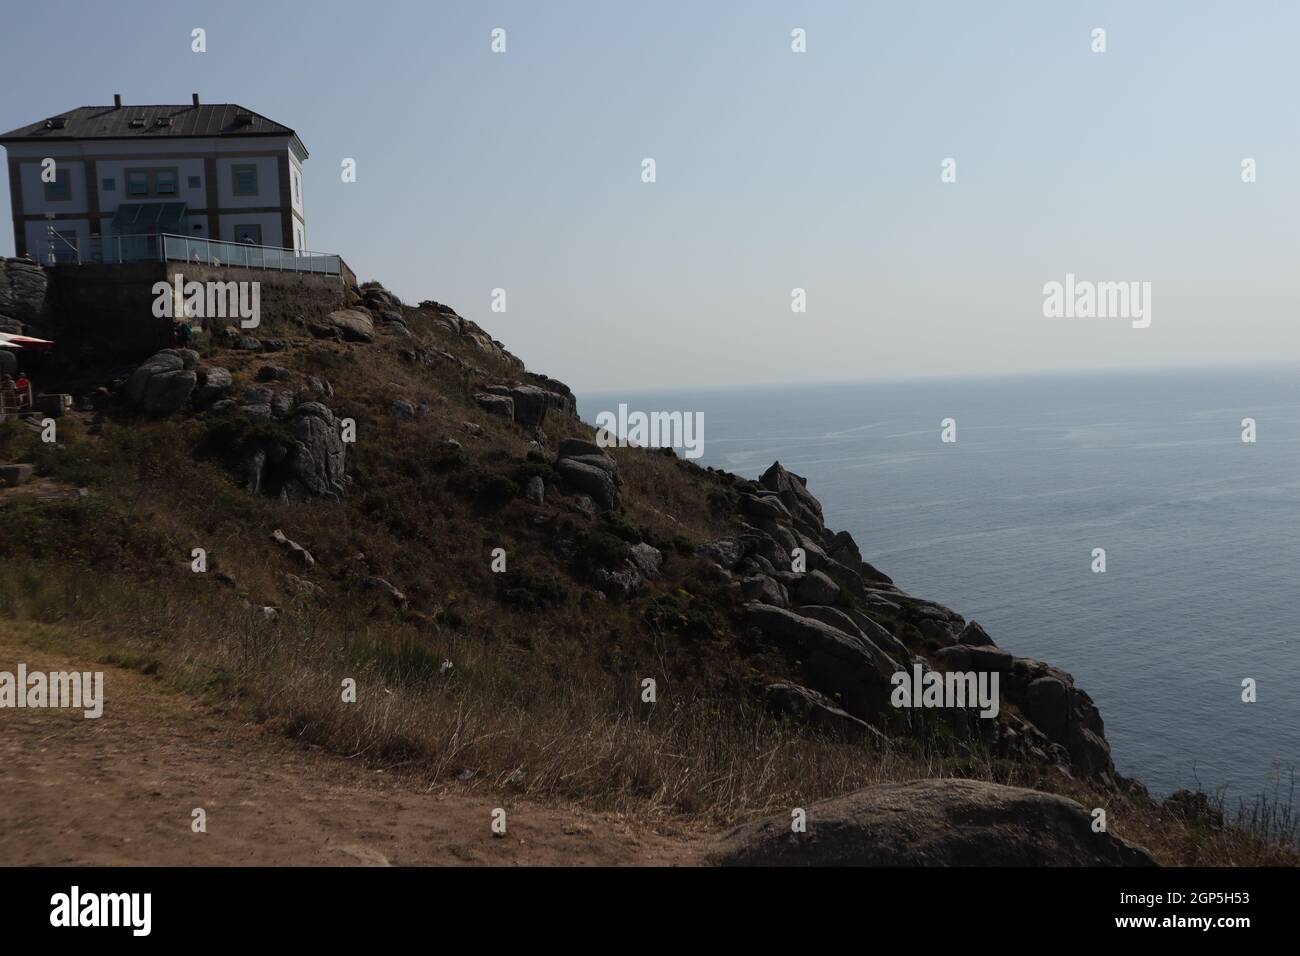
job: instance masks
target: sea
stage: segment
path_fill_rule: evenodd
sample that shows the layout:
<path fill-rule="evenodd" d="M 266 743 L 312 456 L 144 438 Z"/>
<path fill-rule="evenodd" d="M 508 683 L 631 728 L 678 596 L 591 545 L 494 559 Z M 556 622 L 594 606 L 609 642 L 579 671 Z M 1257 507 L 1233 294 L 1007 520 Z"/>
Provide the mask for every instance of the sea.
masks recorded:
<path fill-rule="evenodd" d="M 984 626 L 997 644 L 1019 656 L 1041 659 L 1070 672 L 1099 706 L 1118 771 L 1143 781 L 1156 796 L 1195 787 L 1223 795 L 1231 806 L 1261 794 L 1288 801 L 1300 752 L 1300 613 L 1300 368 L 1258 367 L 587 394 L 579 398 L 579 413 L 588 423 L 624 402 L 630 411 L 703 413 L 701 463 L 756 478 L 776 460 L 806 479 L 832 529 L 850 531 L 866 558 L 911 594 L 940 602 Z"/>

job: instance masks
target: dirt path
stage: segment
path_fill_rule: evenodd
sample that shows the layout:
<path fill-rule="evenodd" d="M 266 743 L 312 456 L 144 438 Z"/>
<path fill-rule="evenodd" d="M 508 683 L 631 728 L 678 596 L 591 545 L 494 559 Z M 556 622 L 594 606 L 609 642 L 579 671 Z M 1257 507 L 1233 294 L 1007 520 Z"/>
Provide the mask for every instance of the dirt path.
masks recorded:
<path fill-rule="evenodd" d="M 689 865 L 701 862 L 701 841 L 684 833 L 660 834 L 621 817 L 479 793 L 424 792 L 412 784 L 270 735 L 213 712 L 140 674 L 20 646 L 11 636 L 14 622 L 0 619 L 0 671 L 16 672 L 20 661 L 31 671 L 104 670 L 106 702 L 102 718 L 86 720 L 78 710 L 0 709 L 0 865 Z M 507 835 L 494 838 L 489 825 L 496 806 L 506 809 Z M 206 810 L 207 833 L 192 833 L 192 809 Z"/>

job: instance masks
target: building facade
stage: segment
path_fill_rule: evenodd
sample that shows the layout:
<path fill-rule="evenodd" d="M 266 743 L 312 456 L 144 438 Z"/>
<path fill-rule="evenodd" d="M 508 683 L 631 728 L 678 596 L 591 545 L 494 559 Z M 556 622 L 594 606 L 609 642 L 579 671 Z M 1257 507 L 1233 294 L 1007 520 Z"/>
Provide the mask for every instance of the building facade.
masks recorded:
<path fill-rule="evenodd" d="M 307 238 L 303 194 L 303 164 L 309 155 L 295 131 L 235 104 L 202 105 L 196 93 L 190 105 L 125 106 L 118 95 L 113 106 L 81 107 L 0 135 L 6 151 L 16 255 L 29 255 L 38 262 L 123 259 L 147 237 L 163 234 L 307 250 Z"/>

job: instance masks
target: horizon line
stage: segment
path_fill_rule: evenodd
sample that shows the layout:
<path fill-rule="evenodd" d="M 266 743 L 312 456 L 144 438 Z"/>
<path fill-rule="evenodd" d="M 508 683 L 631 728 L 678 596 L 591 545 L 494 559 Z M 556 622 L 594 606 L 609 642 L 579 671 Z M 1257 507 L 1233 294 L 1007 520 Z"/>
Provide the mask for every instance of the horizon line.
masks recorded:
<path fill-rule="evenodd" d="M 576 397 L 582 394 L 609 395 L 624 393 L 640 393 L 713 392 L 783 388 L 810 388 L 859 385 L 911 384 L 1018 379 L 1038 379 L 1056 377 L 1085 377 L 1147 373 L 1213 372 L 1300 369 L 1300 358 L 1248 362 L 1238 362 L 1218 364 L 1195 363 L 1182 365 L 1158 365 L 1078 368 L 1028 371 L 996 372 L 944 375 L 815 380 L 793 380 L 701 385 L 672 385 L 668 386 L 638 385 L 622 387 L 571 387 Z"/>

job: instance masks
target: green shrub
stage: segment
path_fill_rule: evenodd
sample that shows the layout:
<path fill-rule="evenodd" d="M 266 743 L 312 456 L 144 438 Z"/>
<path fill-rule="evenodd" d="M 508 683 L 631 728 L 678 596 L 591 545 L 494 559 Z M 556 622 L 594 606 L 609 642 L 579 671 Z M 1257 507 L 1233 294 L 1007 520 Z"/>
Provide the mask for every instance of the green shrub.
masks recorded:
<path fill-rule="evenodd" d="M 479 484 L 476 496 L 476 501 L 479 505 L 490 508 L 498 508 L 521 495 L 522 490 L 518 484 L 505 475 L 499 474 L 491 474 L 482 479 Z"/>
<path fill-rule="evenodd" d="M 18 459 L 29 453 L 36 433 L 30 429 L 16 418 L 0 421 L 0 458 L 10 460 Z"/>
<path fill-rule="evenodd" d="M 503 604 L 522 610 L 534 610 L 561 606 L 567 601 L 568 591 L 561 579 L 550 572 L 536 573 L 526 569 L 514 569 L 495 576 L 497 597 Z"/>
<path fill-rule="evenodd" d="M 466 467 L 469 463 L 469 457 L 461 445 L 445 442 L 433 448 L 428 457 L 429 467 L 434 471 L 440 473 L 449 473 Z"/>
<path fill-rule="evenodd" d="M 685 592 L 679 591 L 674 594 L 656 597 L 648 605 L 642 615 L 644 622 L 654 630 L 673 634 L 690 639 L 711 639 L 718 635 L 721 623 L 718 614 L 712 606 Z"/>
<path fill-rule="evenodd" d="M 610 511 L 601 516 L 601 524 L 613 534 L 628 544 L 635 544 L 640 543 L 644 540 L 642 532 L 635 528 L 622 513 Z"/>
<path fill-rule="evenodd" d="M 581 529 L 575 539 L 577 561 L 584 571 L 591 571 L 597 568 L 616 568 L 631 556 L 628 544 L 620 538 L 606 531 L 598 529 Z"/>
<path fill-rule="evenodd" d="M 95 484 L 103 480 L 107 473 L 105 468 L 95 460 L 83 454 L 81 449 L 74 450 L 69 447 L 52 444 L 43 444 L 36 447 L 31 458 L 39 474 L 80 487 Z"/>

